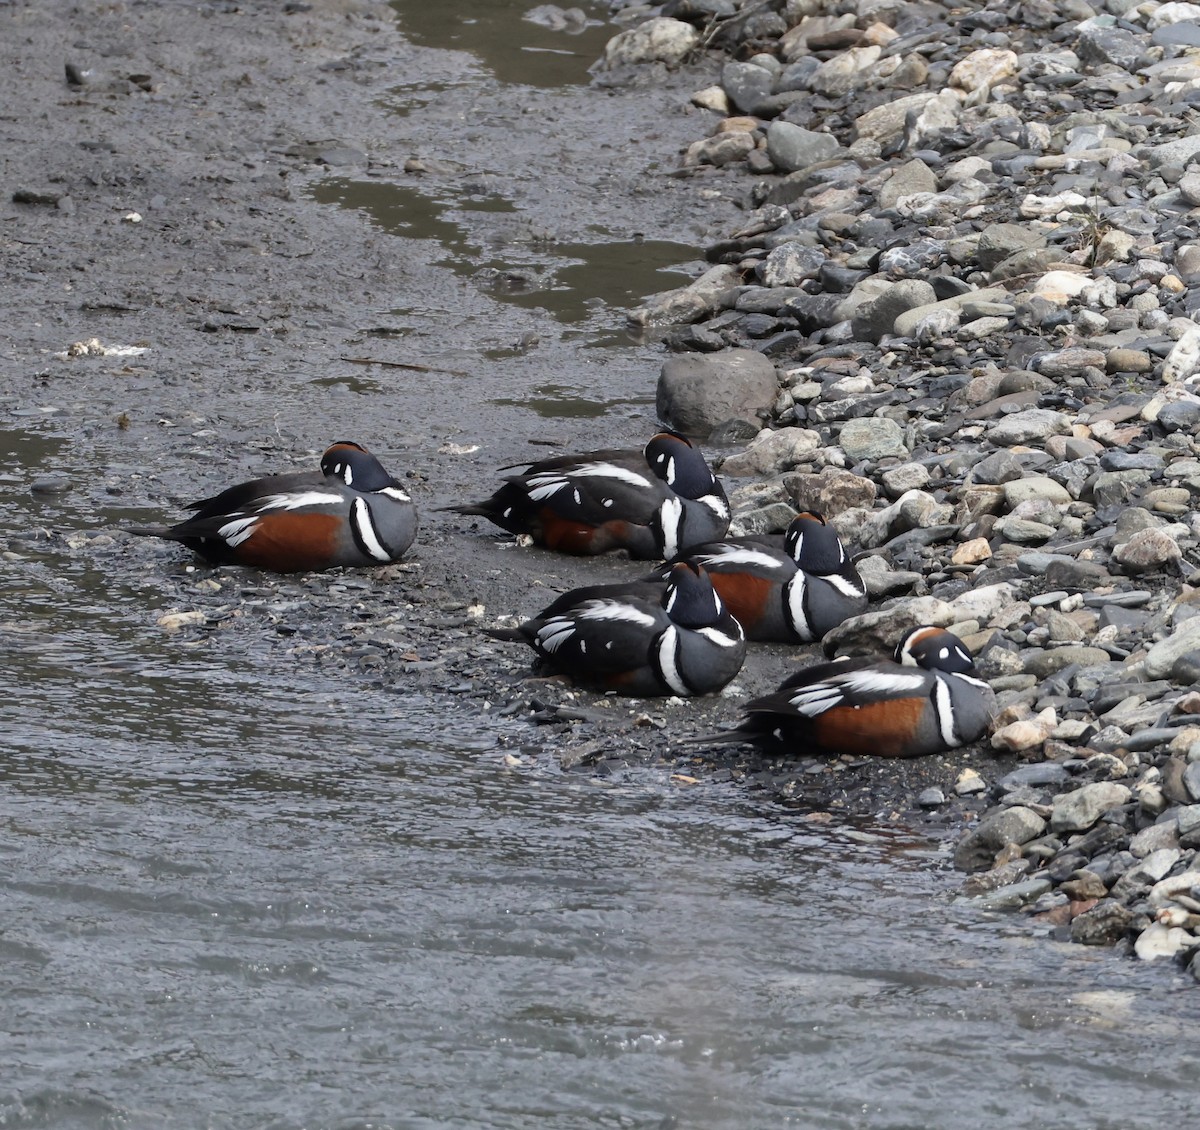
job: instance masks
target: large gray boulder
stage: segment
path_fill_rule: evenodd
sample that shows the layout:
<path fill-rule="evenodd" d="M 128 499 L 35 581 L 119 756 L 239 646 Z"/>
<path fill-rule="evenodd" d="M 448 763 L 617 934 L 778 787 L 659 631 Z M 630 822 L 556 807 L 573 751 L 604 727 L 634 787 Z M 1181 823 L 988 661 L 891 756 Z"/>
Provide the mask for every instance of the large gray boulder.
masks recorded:
<path fill-rule="evenodd" d="M 763 355 L 750 349 L 732 349 L 710 354 L 689 354 L 671 358 L 664 363 L 658 384 L 656 401 L 659 420 L 688 436 L 704 439 L 720 424 L 733 419 L 756 421 L 759 412 L 772 407 L 778 392 L 778 382 L 775 366 Z"/>

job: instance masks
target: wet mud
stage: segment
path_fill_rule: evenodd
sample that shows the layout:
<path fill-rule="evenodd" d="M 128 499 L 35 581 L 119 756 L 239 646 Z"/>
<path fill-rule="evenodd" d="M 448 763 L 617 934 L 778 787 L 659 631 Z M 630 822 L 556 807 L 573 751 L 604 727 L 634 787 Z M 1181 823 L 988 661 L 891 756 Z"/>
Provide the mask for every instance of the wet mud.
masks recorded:
<path fill-rule="evenodd" d="M 491 493 L 499 467 L 563 451 L 641 444 L 652 430 L 660 347 L 625 336 L 620 309 L 679 281 L 663 268 L 685 266 L 742 208 L 744 187 L 710 173 L 676 176 L 679 150 L 699 133 L 683 92 L 703 83 L 654 71 L 634 86 L 527 84 L 480 83 L 475 56 L 424 46 L 402 11 L 367 0 L 314 5 L 113 3 L 87 13 L 62 2 L 0 4 L 3 100 L 0 301 L 6 324 L 0 371 L 9 490 L 19 521 L 3 532 L 7 571 L 82 568 L 110 590 L 142 594 L 145 632 L 175 646 L 250 657 L 275 682 L 300 666 L 334 680 L 368 681 L 443 702 L 445 710 L 500 726 L 514 759 L 556 759 L 566 770 L 605 774 L 630 766 L 654 767 L 678 783 L 731 781 L 805 809 L 954 830 L 974 801 L 965 798 L 925 815 L 914 800 L 930 784 L 950 792 L 962 767 L 996 762 L 976 750 L 904 763 L 766 755 L 746 748 L 684 749 L 677 739 L 734 723 L 743 697 L 766 692 L 818 649 L 756 646 L 730 694 L 697 701 L 611 699 L 532 677 L 531 652 L 484 638 L 478 625 L 531 614 L 569 587 L 642 575 L 645 565 L 613 558 L 577 560 L 519 547 L 486 524 L 438 509 Z M 374 571 L 288 577 L 198 565 L 180 547 L 129 539 L 121 527 L 177 519 L 185 502 L 257 474 L 311 467 L 326 444 L 345 437 L 368 444 L 410 487 L 422 514 L 417 544 L 402 564 Z M 159 621 L 177 610 L 200 614 L 171 633 Z M 496 67 L 511 80 L 535 54 Z M 564 41 L 564 56 L 593 47 Z"/>

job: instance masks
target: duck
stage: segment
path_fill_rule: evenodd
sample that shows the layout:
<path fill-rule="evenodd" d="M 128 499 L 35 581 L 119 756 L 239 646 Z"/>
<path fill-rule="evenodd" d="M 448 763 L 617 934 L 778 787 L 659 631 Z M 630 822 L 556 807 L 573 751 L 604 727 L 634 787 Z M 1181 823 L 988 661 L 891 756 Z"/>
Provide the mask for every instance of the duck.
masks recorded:
<path fill-rule="evenodd" d="M 237 484 L 212 497 L 190 504 L 193 516 L 170 527 L 132 527 L 127 533 L 180 542 L 212 563 L 252 566 L 278 572 L 292 572 L 390 564 L 400 559 L 416 539 L 417 515 L 412 498 L 365 447 L 352 441 L 338 441 L 326 449 L 321 458 L 319 471 L 276 475 Z"/>
<path fill-rule="evenodd" d="M 482 516 L 501 528 L 558 553 L 586 556 L 624 550 L 634 559 L 657 560 L 674 557 L 691 546 L 722 537 L 729 526 L 730 509 L 726 493 L 698 449 L 681 433 L 663 430 L 652 436 L 643 449 L 598 450 L 532 462 L 519 474 L 508 476 L 493 496 L 478 502 L 442 508 L 462 514 Z"/>
<path fill-rule="evenodd" d="M 692 740 L 689 745 L 780 740 L 797 754 L 823 753 L 909 758 L 947 751 L 975 742 L 988 731 L 996 706 L 989 683 L 978 677 L 972 655 L 957 635 L 927 624 L 907 632 L 897 644 L 891 660 L 842 657 L 801 670 L 784 681 L 777 691 L 746 704 L 744 721 L 734 729 Z"/>
<path fill-rule="evenodd" d="M 564 674 L 581 687 L 638 697 L 706 695 L 722 689 L 739 673 L 746 653 L 745 637 L 739 622 L 726 610 L 705 569 L 683 562 L 672 568 L 667 584 L 639 581 L 582 587 L 563 594 L 542 611 L 515 628 L 484 629 L 493 638 L 526 643 L 555 671 Z"/>
<path fill-rule="evenodd" d="M 680 559 L 704 566 L 729 610 L 741 623 L 748 640 L 760 642 L 804 643 L 819 640 L 847 619 L 864 611 L 869 601 L 865 585 L 836 532 L 819 511 L 811 510 L 796 514 L 783 535 L 756 535 L 730 538 L 698 545 L 660 567 L 652 576 L 661 580 Z"/>

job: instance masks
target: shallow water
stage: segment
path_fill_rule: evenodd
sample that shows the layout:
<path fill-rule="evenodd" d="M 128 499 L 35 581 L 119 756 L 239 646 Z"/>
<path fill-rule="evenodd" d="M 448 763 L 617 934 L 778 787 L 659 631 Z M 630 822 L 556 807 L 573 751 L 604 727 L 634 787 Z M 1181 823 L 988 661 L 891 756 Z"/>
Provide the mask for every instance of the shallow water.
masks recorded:
<path fill-rule="evenodd" d="M 224 571 L 230 629 L 170 636 L 155 627 L 178 556 L 140 572 L 117 560 L 121 545 L 89 552 L 64 544 L 132 515 L 103 485 L 130 475 L 105 437 L 68 445 L 51 418 L 28 417 L 3 432 L 12 467 L 0 481 L 0 533 L 28 531 L 0 586 L 0 720 L 0 910 L 0 1127 L 564 1127 L 984 1127 L 1129 1128 L 1185 1119 L 1194 1102 L 1198 991 L 1178 969 L 1057 943 L 1015 920 L 951 905 L 955 882 L 938 844 L 867 817 L 846 825 L 749 796 L 730 785 L 685 784 L 650 766 L 602 778 L 561 770 L 534 730 L 433 695 L 321 668 L 297 652 L 322 641 L 281 634 L 271 602 L 304 599 L 304 581 L 280 597 Z M 535 422 L 651 418 L 654 353 L 612 330 L 631 293 L 659 289 L 658 270 L 687 260 L 686 223 L 643 244 L 628 231 L 587 232 L 587 218 L 553 217 L 561 239 L 533 244 L 496 238 L 507 215 L 528 221 L 530 169 L 500 178 L 500 208 L 468 208 L 437 183 L 403 200 L 447 225 L 416 240 L 392 228 L 398 255 L 434 238 L 450 287 L 475 280 L 457 351 L 540 334 L 540 348 L 487 376 L 485 396 Z M 453 20 L 421 19 L 422 6 L 398 4 L 406 27 L 430 46 L 479 53 L 445 91 L 406 109 L 416 135 L 432 134 L 473 82 L 491 105 L 495 82 L 550 54 L 571 75 L 523 80 L 577 89 L 597 48 L 525 51 L 549 35 L 521 21 L 487 21 L 499 5 L 449 4 Z M 396 329 L 452 365 L 436 303 L 409 302 L 380 333 Z M 54 472 L 94 484 L 67 497 L 28 491 L 30 480 Z M 534 280 L 519 304 L 478 275 L 519 269 Z M 346 183 L 333 177 L 315 190 L 334 202 Z M 383 380 L 367 369 L 356 394 Z M 591 364 L 563 364 L 587 347 Z M 547 176 L 568 176 L 566 157 Z"/>

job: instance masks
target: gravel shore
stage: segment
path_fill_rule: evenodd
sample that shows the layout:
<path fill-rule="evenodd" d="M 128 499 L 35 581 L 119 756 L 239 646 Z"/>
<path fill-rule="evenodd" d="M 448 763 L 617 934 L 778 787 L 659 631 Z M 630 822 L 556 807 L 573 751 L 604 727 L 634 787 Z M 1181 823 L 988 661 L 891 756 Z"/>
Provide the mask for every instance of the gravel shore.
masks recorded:
<path fill-rule="evenodd" d="M 766 692 L 820 649 L 760 646 L 725 695 L 693 702 L 612 700 L 529 680 L 528 655 L 479 636 L 477 624 L 536 612 L 558 590 L 644 573 L 634 562 L 570 560 L 528 551 L 435 508 L 486 494 L 500 465 L 530 455 L 525 415 L 444 395 L 451 361 L 427 364 L 396 332 L 395 295 L 443 288 L 444 267 L 394 260 L 383 237 L 353 212 L 316 204 L 307 186 L 329 167 L 374 175 L 459 177 L 410 145 L 378 102 L 392 71 L 419 71 L 423 59 L 397 35 L 386 4 L 346 0 L 323 5 L 108 5 L 82 29 L 70 3 L 2 4 L 5 91 L 2 303 L 10 328 L 0 370 L 12 434 L 45 429 L 68 445 L 57 467 L 13 470 L 41 507 L 2 547 L 12 568 L 85 570 L 145 594 L 144 626 L 172 646 L 244 653 L 277 678 L 296 664 L 444 698 L 449 707 L 512 720 L 509 757 L 602 775 L 650 765 L 684 788 L 731 781 L 823 820 L 887 819 L 957 840 L 964 896 L 988 911 L 1019 907 L 1060 936 L 1176 957 L 1200 978 L 1200 740 L 1198 552 L 1200 309 L 1200 134 L 1192 122 L 1200 77 L 1200 5 L 987 4 L 694 0 L 617 11 L 623 28 L 594 72 L 596 87 L 676 104 L 651 146 L 679 146 L 678 163 L 661 177 L 597 153 L 595 210 L 647 209 L 646 231 L 691 202 L 709 240 L 707 269 L 690 286 L 646 301 L 629 318 L 671 351 L 658 384 L 659 414 L 709 438 L 743 532 L 780 530 L 797 505 L 823 510 L 859 559 L 873 607 L 826 639 L 827 651 L 881 651 L 915 622 L 948 626 L 970 645 L 1002 708 L 987 746 L 903 763 L 686 749 L 673 740 L 733 723 L 745 698 Z M 293 578 L 181 567 L 178 549 L 131 542 L 113 527 L 167 517 L 174 504 L 251 474 L 297 467 L 335 438 L 362 438 L 412 481 L 423 521 L 410 561 L 370 573 Z M 372 397 L 357 395 L 365 354 L 408 377 Z M 593 421 L 555 420 L 539 439 L 576 451 Z M 579 213 L 579 200 L 543 185 L 555 220 Z M 479 317 L 470 286 L 449 290 L 455 318 Z M 149 354 L 58 353 L 92 339 Z M 624 435 L 592 435 L 591 447 L 645 440 L 632 413 Z M 501 364 L 489 395 L 529 395 Z M 710 230 L 730 198 L 743 205 L 727 231 Z M 574 136 L 545 112 L 549 138 Z"/>
<path fill-rule="evenodd" d="M 1200 131 L 1200 4 L 917 3 L 679 0 L 609 44 L 613 67 L 721 51 L 720 81 L 693 96 L 712 112 L 712 129 L 683 152 L 682 167 L 700 180 L 742 179 L 748 208 L 741 226 L 707 250 L 711 268 L 693 283 L 630 312 L 635 325 L 658 328 L 677 355 L 663 370 L 658 401 L 667 418 L 748 445 L 723 463 L 743 530 L 771 529 L 794 505 L 824 510 L 852 549 L 879 605 L 826 638 L 826 651 L 877 650 L 914 622 L 948 626 L 968 643 L 1000 698 L 991 747 L 1020 761 L 964 770 L 955 787 L 985 802 L 953 853 L 966 896 L 985 908 L 1019 908 L 1077 942 L 1129 944 L 1142 959 L 1176 955 L 1200 978 L 1200 692 L 1200 621 L 1197 617 L 1200 383 Z M 762 358 L 779 378 L 769 401 L 753 379 Z M 932 787 L 919 802 L 937 810 L 946 793 Z"/>

